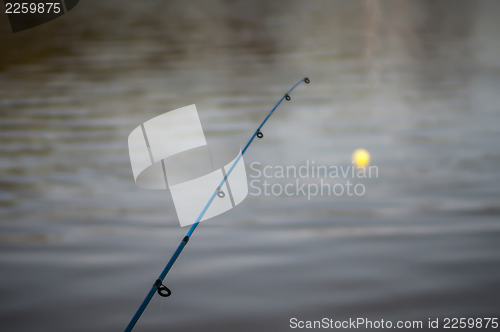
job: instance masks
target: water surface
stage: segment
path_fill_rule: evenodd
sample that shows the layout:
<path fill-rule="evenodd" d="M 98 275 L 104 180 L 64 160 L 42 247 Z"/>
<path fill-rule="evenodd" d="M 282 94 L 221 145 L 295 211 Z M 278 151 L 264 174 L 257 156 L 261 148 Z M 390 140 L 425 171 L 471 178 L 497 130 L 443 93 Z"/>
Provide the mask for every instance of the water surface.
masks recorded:
<path fill-rule="evenodd" d="M 138 124 L 164 112 L 195 102 L 207 137 L 213 144 L 230 141 L 243 145 L 272 106 L 290 86 L 307 75 L 313 82 L 296 88 L 291 101 L 283 104 L 264 129 L 265 139 L 254 143 L 245 158 L 247 165 L 258 161 L 262 166 L 299 165 L 313 161 L 319 165 L 349 166 L 352 151 L 361 147 L 369 150 L 379 178 L 359 180 L 367 189 L 363 197 L 341 196 L 291 197 L 249 196 L 241 206 L 201 226 L 167 280 L 175 295 L 167 300 L 155 298 L 136 329 L 145 330 L 287 331 L 290 317 L 305 319 L 367 317 L 399 320 L 449 316 L 476 317 L 499 315 L 500 176 L 496 173 L 500 162 L 499 57 L 497 3 L 490 1 L 353 1 L 251 1 L 163 1 L 88 1 L 54 22 L 13 35 L 8 29 L 6 18 L 1 18 L 0 93 L 0 291 L 2 302 L 0 321 L 10 331 L 94 331 L 122 330 L 186 230 L 178 228 L 174 207 L 168 193 L 140 189 L 134 184 L 128 159 L 127 136 Z M 269 179 L 276 184 L 290 179 Z"/>

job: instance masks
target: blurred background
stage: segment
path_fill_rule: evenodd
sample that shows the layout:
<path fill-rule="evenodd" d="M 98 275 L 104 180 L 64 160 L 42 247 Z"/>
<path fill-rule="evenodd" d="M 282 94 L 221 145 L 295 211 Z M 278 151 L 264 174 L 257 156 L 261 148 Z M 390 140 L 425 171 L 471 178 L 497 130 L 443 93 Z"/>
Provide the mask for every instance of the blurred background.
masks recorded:
<path fill-rule="evenodd" d="M 380 176 L 362 181 L 367 191 L 362 197 L 343 196 L 291 197 L 250 196 L 234 210 L 202 224 L 165 281 L 174 293 L 169 299 L 155 297 L 136 327 L 136 331 L 288 331 L 289 319 L 358 318 L 425 321 L 435 317 L 498 317 L 500 310 L 500 178 L 498 171 L 500 160 L 500 40 L 500 3 L 492 0 L 384 1 L 170 1 L 87 0 L 56 20 L 13 35 L 6 15 L 0 15 L 0 321 L 4 331 L 122 331 L 187 230 L 180 227 L 168 192 L 143 190 L 134 184 L 128 155 L 127 136 L 139 124 L 166 111 L 196 103 L 208 141 L 244 144 L 275 102 L 295 83 L 308 75 L 312 84 L 299 86 L 264 128 L 265 139 L 256 142 L 244 157 L 247 164 L 257 161 L 264 165 L 302 165 L 309 160 L 322 165 L 350 165 L 353 150 L 367 148 Z"/>

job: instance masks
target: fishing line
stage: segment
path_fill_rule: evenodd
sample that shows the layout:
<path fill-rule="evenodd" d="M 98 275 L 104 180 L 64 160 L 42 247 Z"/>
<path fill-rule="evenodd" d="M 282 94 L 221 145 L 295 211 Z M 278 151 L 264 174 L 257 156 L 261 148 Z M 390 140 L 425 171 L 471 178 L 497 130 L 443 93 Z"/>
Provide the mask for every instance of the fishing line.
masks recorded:
<path fill-rule="evenodd" d="M 231 173 L 243 155 L 256 137 L 262 139 L 264 136 L 262 129 L 265 124 L 274 112 L 283 101 L 283 100 L 290 101 L 291 99 L 290 93 L 299 85 L 304 82 L 309 85 L 310 81 L 307 77 L 298 82 L 289 89 L 281 98 L 269 112 L 266 117 L 261 123 L 251 137 L 241 152 L 232 164 L 231 168 L 227 171 L 222 180 L 213 193 L 194 223 L 192 225 L 161 273 L 152 286 L 147 295 L 124 331 L 129 332 L 133 330 L 134 327 L 151 300 L 155 293 L 157 293 L 163 297 L 169 297 L 172 293 L 170 289 L 162 283 L 163 281 L 169 271 L 184 248 L 206 212 L 216 197 L 225 198 L 225 193 L 221 189 L 226 182 L 228 177 Z"/>

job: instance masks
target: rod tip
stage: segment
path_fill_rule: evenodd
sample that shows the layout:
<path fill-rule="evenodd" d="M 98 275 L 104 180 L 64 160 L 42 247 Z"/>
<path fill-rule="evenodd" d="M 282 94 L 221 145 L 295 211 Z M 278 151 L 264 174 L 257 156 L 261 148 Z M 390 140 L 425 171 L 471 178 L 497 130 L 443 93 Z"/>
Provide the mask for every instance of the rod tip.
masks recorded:
<path fill-rule="evenodd" d="M 310 79 L 307 77 L 305 77 L 304 80 L 305 83 L 308 84 L 310 83 Z"/>

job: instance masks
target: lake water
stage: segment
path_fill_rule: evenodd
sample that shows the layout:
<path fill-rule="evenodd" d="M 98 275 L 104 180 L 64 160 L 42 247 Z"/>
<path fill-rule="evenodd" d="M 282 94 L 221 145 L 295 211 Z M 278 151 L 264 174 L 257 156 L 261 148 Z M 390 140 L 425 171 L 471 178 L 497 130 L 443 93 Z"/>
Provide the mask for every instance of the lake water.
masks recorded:
<path fill-rule="evenodd" d="M 290 317 L 305 320 L 363 318 L 393 320 L 422 320 L 449 317 L 498 317 L 500 310 L 500 177 L 497 172 L 500 162 L 500 45 L 499 4 L 492 1 L 177 1 L 86 0 L 58 20 L 12 35 L 6 17 L 0 17 L 0 294 L 0 323 L 6 331 L 121 331 L 187 230 L 179 228 L 170 193 L 140 189 L 133 181 L 127 146 L 128 133 L 142 122 L 170 110 L 195 103 L 207 138 L 213 144 L 232 142 L 243 146 L 273 105 L 294 84 L 307 75 L 312 84 L 297 87 L 290 102 L 283 103 L 264 128 L 265 139 L 254 142 L 245 157 L 249 179 L 257 181 L 246 200 L 232 211 L 201 224 L 165 281 L 174 293 L 169 299 L 155 297 L 136 327 L 137 331 L 288 331 Z M 259 177 L 257 170 L 307 166 L 349 167 L 353 150 L 367 148 L 379 175 L 364 179 L 328 178 L 328 184 L 352 182 L 365 188 L 363 195 L 256 195 L 264 180 L 276 188 L 291 183 L 296 187 L 295 178 Z M 318 185 L 320 179 L 306 176 L 300 184 Z"/>

